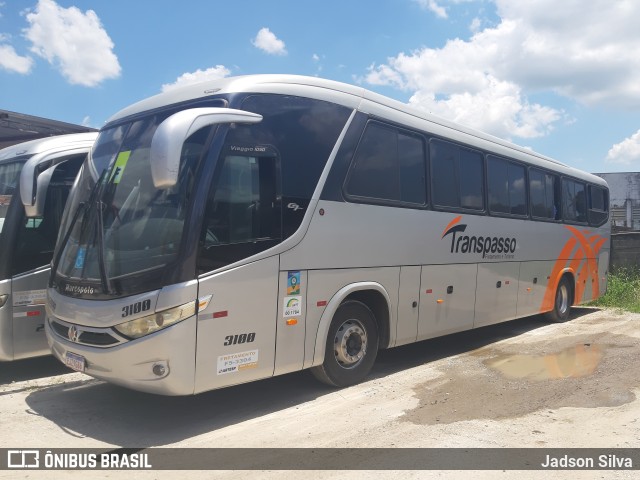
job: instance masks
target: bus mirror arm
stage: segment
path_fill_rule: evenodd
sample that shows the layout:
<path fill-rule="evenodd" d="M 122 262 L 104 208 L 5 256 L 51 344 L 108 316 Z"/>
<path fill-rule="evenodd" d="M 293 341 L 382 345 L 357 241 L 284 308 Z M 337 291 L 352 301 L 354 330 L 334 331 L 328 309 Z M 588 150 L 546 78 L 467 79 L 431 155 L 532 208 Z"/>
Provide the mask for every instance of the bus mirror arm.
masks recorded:
<path fill-rule="evenodd" d="M 38 218 L 43 217 L 44 213 L 46 195 L 53 174 L 56 167 L 56 165 L 50 167 L 40 174 L 35 181 L 36 185 L 36 190 L 34 195 L 33 204 L 24 203 L 24 198 L 23 203 L 25 210 L 26 218 Z"/>
<path fill-rule="evenodd" d="M 257 123 L 262 120 L 262 116 L 254 113 L 235 109 L 210 107 L 208 108 L 193 108 L 180 111 L 168 117 L 159 125 L 154 134 L 151 143 L 150 156 L 152 177 L 155 188 L 166 189 L 171 188 L 177 182 L 183 145 L 187 138 L 197 131 L 207 126 L 226 123 L 235 123 L 248 124 Z"/>
<path fill-rule="evenodd" d="M 90 145 L 84 146 L 77 145 L 52 154 L 46 153 L 34 155 L 25 164 L 20 174 L 20 196 L 28 218 L 40 217 L 43 215 L 44 201 L 49 183 L 56 166 L 74 156 L 79 154 L 86 155 Z M 44 171 L 40 171 L 44 164 L 48 167 Z"/>

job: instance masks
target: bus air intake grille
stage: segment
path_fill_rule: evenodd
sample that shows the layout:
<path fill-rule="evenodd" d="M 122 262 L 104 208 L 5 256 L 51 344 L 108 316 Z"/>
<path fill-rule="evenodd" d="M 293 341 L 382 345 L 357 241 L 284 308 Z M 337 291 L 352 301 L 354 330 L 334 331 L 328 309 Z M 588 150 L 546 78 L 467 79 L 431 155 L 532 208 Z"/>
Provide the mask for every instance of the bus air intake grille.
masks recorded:
<path fill-rule="evenodd" d="M 103 347 L 107 347 L 121 343 L 123 342 L 106 331 L 85 330 L 83 327 L 75 328 L 74 327 L 56 320 L 51 320 L 50 323 L 52 330 L 59 336 L 68 341 L 89 346 Z"/>

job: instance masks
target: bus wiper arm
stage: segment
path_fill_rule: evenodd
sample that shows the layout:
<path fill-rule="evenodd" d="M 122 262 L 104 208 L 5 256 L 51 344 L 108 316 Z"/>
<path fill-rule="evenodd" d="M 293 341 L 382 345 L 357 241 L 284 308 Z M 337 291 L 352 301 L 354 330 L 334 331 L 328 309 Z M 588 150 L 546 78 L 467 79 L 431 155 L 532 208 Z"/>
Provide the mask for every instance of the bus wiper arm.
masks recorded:
<path fill-rule="evenodd" d="M 53 260 L 51 271 L 51 274 L 49 278 L 49 287 L 53 287 L 53 278 L 58 268 L 64 249 L 68 242 L 72 231 L 81 213 L 85 213 L 88 207 L 88 202 L 83 202 L 79 204 L 69 225 L 69 227 L 65 233 L 59 248 L 58 249 Z"/>
<path fill-rule="evenodd" d="M 89 193 L 89 197 L 87 202 L 81 202 L 76 210 L 67 230 L 65 233 L 59 248 L 52 263 L 51 274 L 49 278 L 49 287 L 53 287 L 53 279 L 57 271 L 64 250 L 71 236 L 71 234 L 81 214 L 84 216 L 89 208 L 94 202 L 101 183 L 108 169 L 104 169 Z"/>
<path fill-rule="evenodd" d="M 102 210 L 104 205 L 102 201 L 98 200 L 95 205 L 97 210 L 97 218 L 98 226 L 97 224 L 98 259 L 100 275 L 104 293 L 108 294 L 112 294 L 113 291 L 111 287 L 110 280 L 106 272 L 106 267 L 104 251 L 104 239 L 103 216 L 103 212 Z"/>

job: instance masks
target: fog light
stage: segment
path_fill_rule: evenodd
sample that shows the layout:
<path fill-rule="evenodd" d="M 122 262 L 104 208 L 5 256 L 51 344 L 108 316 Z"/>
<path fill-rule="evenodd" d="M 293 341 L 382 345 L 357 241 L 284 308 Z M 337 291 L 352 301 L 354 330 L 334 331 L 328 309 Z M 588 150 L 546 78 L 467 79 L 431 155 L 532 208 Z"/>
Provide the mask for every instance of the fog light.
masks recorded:
<path fill-rule="evenodd" d="M 155 375 L 159 377 L 161 377 L 165 376 L 167 372 L 167 368 L 166 366 L 162 364 L 157 363 L 153 365 L 152 370 Z"/>

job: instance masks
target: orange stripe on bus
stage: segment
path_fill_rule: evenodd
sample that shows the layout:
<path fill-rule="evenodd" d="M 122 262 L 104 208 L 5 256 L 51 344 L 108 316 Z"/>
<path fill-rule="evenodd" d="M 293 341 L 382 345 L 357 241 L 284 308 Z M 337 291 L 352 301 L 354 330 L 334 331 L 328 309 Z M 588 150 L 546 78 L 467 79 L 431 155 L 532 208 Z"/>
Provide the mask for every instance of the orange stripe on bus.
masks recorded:
<path fill-rule="evenodd" d="M 593 300 L 599 296 L 599 275 L 597 261 L 597 256 L 600 250 L 606 241 L 606 238 L 603 238 L 596 234 L 590 237 L 586 237 L 582 232 L 575 228 L 570 226 L 566 226 L 578 239 L 585 251 L 587 258 L 587 264 L 586 278 L 583 280 L 593 279 L 592 298 Z M 588 300 L 581 297 L 584 293 L 584 281 L 580 290 L 576 289 L 576 293 L 574 303 L 578 303 L 582 300 Z"/>
<path fill-rule="evenodd" d="M 551 311 L 554 307 L 556 289 L 559 280 L 559 276 L 563 269 L 573 250 L 578 242 L 573 236 L 566 243 L 555 262 L 550 277 L 540 309 L 540 313 Z"/>
<path fill-rule="evenodd" d="M 451 227 L 452 227 L 461 221 L 462 217 L 462 215 L 458 215 L 460 216 L 455 217 L 445 228 L 443 232 L 442 237 L 442 239 Z"/>

